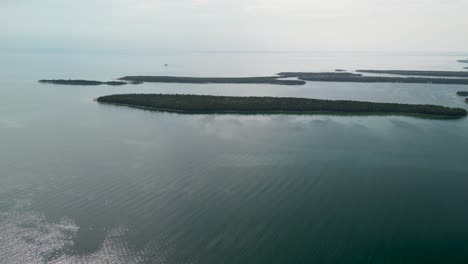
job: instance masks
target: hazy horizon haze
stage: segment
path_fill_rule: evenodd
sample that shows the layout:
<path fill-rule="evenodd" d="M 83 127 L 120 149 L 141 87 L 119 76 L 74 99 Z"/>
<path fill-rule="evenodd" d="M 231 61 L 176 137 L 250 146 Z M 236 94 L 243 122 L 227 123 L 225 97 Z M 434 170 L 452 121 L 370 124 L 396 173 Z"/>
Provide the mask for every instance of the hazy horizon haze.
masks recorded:
<path fill-rule="evenodd" d="M 468 1 L 458 0 L 449 1 L 437 0 L 422 1 L 346 0 L 318 1 L 295 0 L 291 1 L 265 0 L 216 1 L 212 0 L 160 0 L 156 1 L 142 0 L 94 0 L 70 1 L 48 0 L 43 1 L 21 0 L 17 1 L 8 0 L 0 2 L 2 48 L 89 48 L 185 50 L 208 50 L 303 51 L 440 51 L 466 52 L 468 36 L 463 29 L 468 27 L 468 21 L 465 16 L 468 5 Z"/>

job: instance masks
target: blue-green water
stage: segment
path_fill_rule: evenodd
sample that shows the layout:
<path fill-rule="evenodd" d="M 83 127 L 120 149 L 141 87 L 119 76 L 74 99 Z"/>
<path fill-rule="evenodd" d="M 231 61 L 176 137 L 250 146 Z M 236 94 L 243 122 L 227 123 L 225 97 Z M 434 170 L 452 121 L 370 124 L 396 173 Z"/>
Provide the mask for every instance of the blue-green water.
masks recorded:
<path fill-rule="evenodd" d="M 308 83 L 304 86 L 149 84 L 121 87 L 76 87 L 39 84 L 37 80 L 43 78 L 80 78 L 104 80 L 132 74 L 211 76 L 246 76 L 269 75 L 282 71 L 328 71 L 340 68 L 458 70 L 462 67 L 455 60 L 467 54 L 275 53 L 182 53 L 78 51 L 0 51 L 0 263 L 468 263 L 468 174 L 467 170 L 468 120 L 436 120 L 397 116 L 268 115 L 181 115 L 96 104 L 92 98 L 113 93 L 185 93 L 231 95 L 261 95 L 436 104 L 468 108 L 462 99 L 454 94 L 468 86 L 405 84 Z"/>

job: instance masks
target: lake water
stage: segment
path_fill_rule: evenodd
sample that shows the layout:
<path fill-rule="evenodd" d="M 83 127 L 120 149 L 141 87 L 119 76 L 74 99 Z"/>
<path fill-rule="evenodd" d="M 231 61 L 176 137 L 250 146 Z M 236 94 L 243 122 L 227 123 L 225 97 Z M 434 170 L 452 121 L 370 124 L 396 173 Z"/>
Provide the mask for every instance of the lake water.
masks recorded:
<path fill-rule="evenodd" d="M 258 95 L 365 100 L 383 102 L 425 103 L 467 108 L 468 104 L 454 93 L 468 86 L 410 84 L 308 83 L 304 86 L 155 84 L 119 87 L 86 87 L 39 84 L 36 80 L 46 78 L 77 78 L 107 80 L 127 75 L 236 76 L 270 75 L 282 71 L 331 71 L 335 69 L 402 69 L 461 70 L 462 65 L 455 61 L 468 54 L 288 53 L 220 53 L 162 53 L 146 51 L 48 50 L 2 50 L 0 58 L 0 263 L 369 263 L 468 263 L 468 119 L 436 120 L 400 116 L 288 115 L 183 115 L 96 104 L 93 99 L 99 96 L 117 93 L 179 93 L 225 95 Z"/>

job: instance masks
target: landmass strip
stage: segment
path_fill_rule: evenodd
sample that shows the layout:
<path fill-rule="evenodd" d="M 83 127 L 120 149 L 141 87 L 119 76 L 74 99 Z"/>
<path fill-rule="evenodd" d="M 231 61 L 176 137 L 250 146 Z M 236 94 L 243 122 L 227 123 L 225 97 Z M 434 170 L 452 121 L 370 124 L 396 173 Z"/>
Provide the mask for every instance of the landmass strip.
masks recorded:
<path fill-rule="evenodd" d="M 304 81 L 325 82 L 347 82 L 370 83 L 405 83 L 436 84 L 459 85 L 468 85 L 468 78 L 446 78 L 412 77 L 396 77 L 374 76 L 364 76 L 359 74 L 345 73 L 347 74 L 337 73 L 325 73 L 303 72 L 283 72 L 278 74 L 279 76 L 284 77 L 295 77 L 299 79 Z"/>
<path fill-rule="evenodd" d="M 438 77 L 468 77 L 468 72 L 464 71 L 431 71 L 409 70 L 357 70 L 357 72 L 364 73 L 386 74 L 399 75 L 421 76 Z"/>
<path fill-rule="evenodd" d="M 130 81 L 148 82 L 165 83 L 181 83 L 204 84 L 212 83 L 215 84 L 266 84 L 289 85 L 304 85 L 306 82 L 299 80 L 281 80 L 279 76 L 257 77 L 231 77 L 223 78 L 201 77 L 185 77 L 163 76 L 124 76 L 126 77 L 119 78 L 119 80 Z"/>
<path fill-rule="evenodd" d="M 466 116 L 467 112 L 465 109 L 444 107 L 445 106 L 387 103 L 378 103 L 359 101 L 337 100 L 323 100 L 302 98 L 284 97 L 235 97 L 225 96 L 191 95 L 149 94 L 120 94 L 118 95 L 110 95 L 97 98 L 98 102 L 118 105 L 122 105 L 155 110 L 188 113 L 247 113 L 251 114 L 260 113 L 281 113 L 310 114 L 320 112 L 386 114 L 426 115 L 430 116 L 449 118 L 457 118 Z"/>
<path fill-rule="evenodd" d="M 295 85 L 302 85 L 306 83 L 303 81 L 329 82 L 341 82 L 384 83 L 429 83 L 438 84 L 461 85 L 468 85 L 468 78 L 464 79 L 458 78 L 435 78 L 413 77 L 396 77 L 374 76 L 364 76 L 361 74 L 345 72 L 281 72 L 275 77 L 256 77 L 234 78 L 208 78 L 186 77 L 156 76 L 128 76 L 118 79 L 129 81 L 152 82 L 179 83 L 257 83 Z M 452 75 L 462 76 L 466 73 L 456 72 L 445 72 L 445 74 Z M 299 80 L 285 80 L 281 78 L 296 78 Z M 442 77 L 443 72 L 434 72 L 433 74 L 437 73 Z"/>
<path fill-rule="evenodd" d="M 170 83 L 181 83 L 204 84 L 212 83 L 217 84 L 265 84 L 288 85 L 304 85 L 306 81 L 298 80 L 282 80 L 280 76 L 262 77 L 243 77 L 235 78 L 236 77 L 221 78 L 188 77 L 159 76 L 128 76 L 119 78 L 119 81 L 114 81 L 106 82 L 87 80 L 66 80 L 62 79 L 42 80 L 38 82 L 45 83 L 68 85 L 115 85 L 138 84 L 145 82 Z"/>
<path fill-rule="evenodd" d="M 53 79 L 51 80 L 39 80 L 40 83 L 61 84 L 59 85 L 78 85 L 89 86 L 106 85 L 117 86 L 129 84 L 128 82 L 118 81 L 110 81 L 106 82 L 87 80 L 73 80 L 57 79 Z M 130 84 L 139 84 L 142 82 L 130 82 Z"/>

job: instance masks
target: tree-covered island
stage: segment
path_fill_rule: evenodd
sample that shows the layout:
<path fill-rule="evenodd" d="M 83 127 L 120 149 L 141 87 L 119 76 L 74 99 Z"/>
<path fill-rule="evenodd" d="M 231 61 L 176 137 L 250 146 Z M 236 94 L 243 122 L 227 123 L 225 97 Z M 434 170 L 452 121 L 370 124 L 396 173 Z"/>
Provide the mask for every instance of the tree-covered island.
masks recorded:
<path fill-rule="evenodd" d="M 357 70 L 357 72 L 364 73 L 383 74 L 400 75 L 417 76 L 438 77 L 467 77 L 468 79 L 468 72 L 464 71 L 431 71 L 411 70 Z"/>
<path fill-rule="evenodd" d="M 468 78 L 443 78 L 421 77 L 398 77 L 376 76 L 364 76 L 359 74 L 347 73 L 319 73 L 297 72 L 283 72 L 278 74 L 279 76 L 286 77 L 295 77 L 299 79 L 304 81 L 323 82 L 347 82 L 370 83 L 403 83 L 436 84 L 459 85 L 468 85 Z"/>
<path fill-rule="evenodd" d="M 307 114 L 321 112 L 344 113 L 394 114 L 419 115 L 423 115 L 446 118 L 457 118 L 466 116 L 467 112 L 465 109 L 444 107 L 445 106 L 387 103 L 379 103 L 359 101 L 337 100 L 323 100 L 302 98 L 284 97 L 243 97 L 221 96 L 195 95 L 146 94 L 117 94 L 97 98 L 98 102 L 118 105 L 122 105 L 163 111 L 167 111 L 187 113 L 247 113 L 251 114 L 260 113 L 282 113 Z"/>
<path fill-rule="evenodd" d="M 208 83 L 217 84 L 265 84 L 288 85 L 304 85 L 306 82 L 299 80 L 281 80 L 278 76 L 256 77 L 229 77 L 225 78 L 219 77 L 186 77 L 164 76 L 124 76 L 126 77 L 119 78 L 119 80 L 128 81 L 144 82 L 167 83 L 180 83 L 203 84 L 210 84 Z"/>
<path fill-rule="evenodd" d="M 56 79 L 52 79 L 50 80 L 39 80 L 40 83 L 46 83 L 62 85 L 74 85 L 91 86 L 104 85 L 117 86 L 129 84 L 127 82 L 119 81 L 110 81 L 106 82 L 87 80 L 76 80 Z M 134 83 L 137 84 L 139 83 Z"/>

